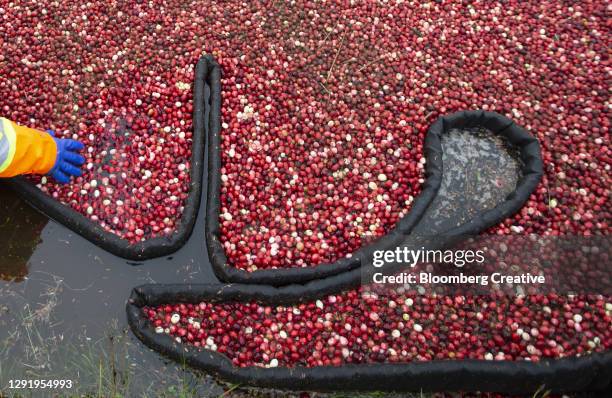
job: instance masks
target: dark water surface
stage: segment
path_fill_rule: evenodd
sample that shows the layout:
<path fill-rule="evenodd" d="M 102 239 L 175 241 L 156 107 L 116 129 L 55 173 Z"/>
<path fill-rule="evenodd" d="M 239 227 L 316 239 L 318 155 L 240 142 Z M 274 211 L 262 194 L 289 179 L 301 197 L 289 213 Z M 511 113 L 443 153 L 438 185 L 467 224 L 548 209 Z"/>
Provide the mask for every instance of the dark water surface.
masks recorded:
<path fill-rule="evenodd" d="M 216 396 L 223 393 L 223 388 L 214 384 L 206 377 L 184 371 L 182 366 L 168 363 L 157 354 L 147 349 L 127 331 L 125 304 L 132 288 L 143 283 L 217 282 L 208 262 L 208 257 L 203 239 L 204 233 L 203 217 L 198 217 L 192 237 L 184 247 L 171 256 L 145 261 L 136 265 L 106 252 L 62 226 L 39 214 L 4 187 L 0 186 L 0 320 L 0 390 L 9 395 L 8 387 L 10 379 L 71 379 L 75 384 L 72 393 L 87 392 L 98 394 L 98 390 L 112 389 L 115 382 L 119 394 L 159 396 L 160 391 L 167 391 L 170 397 L 179 388 L 194 388 L 202 396 Z M 33 396 L 49 396 L 50 392 L 39 391 Z"/>

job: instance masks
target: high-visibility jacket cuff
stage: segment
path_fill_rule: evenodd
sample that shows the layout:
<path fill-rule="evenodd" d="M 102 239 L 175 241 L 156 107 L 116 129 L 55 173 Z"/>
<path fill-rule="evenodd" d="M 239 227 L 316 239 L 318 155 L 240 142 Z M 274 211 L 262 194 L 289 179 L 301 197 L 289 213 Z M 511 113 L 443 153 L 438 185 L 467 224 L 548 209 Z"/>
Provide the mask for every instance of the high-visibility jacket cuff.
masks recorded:
<path fill-rule="evenodd" d="M 46 174 L 54 167 L 57 157 L 57 145 L 52 136 L 45 132 L 18 125 L 5 119 L 0 120 L 4 127 L 4 134 L 10 137 L 9 140 L 11 147 L 8 151 L 13 153 L 9 163 L 4 165 L 4 170 L 0 171 L 0 177 L 11 177 L 24 174 Z"/>

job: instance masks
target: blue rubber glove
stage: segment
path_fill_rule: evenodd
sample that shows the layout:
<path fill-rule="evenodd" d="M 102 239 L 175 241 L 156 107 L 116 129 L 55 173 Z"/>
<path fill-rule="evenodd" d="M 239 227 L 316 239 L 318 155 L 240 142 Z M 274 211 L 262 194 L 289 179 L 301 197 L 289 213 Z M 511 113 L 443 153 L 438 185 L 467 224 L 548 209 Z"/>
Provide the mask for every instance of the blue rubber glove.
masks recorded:
<path fill-rule="evenodd" d="M 81 176 L 81 171 L 79 167 L 83 165 L 85 161 L 85 158 L 77 153 L 84 148 L 84 145 L 78 141 L 70 139 L 60 139 L 55 137 L 54 131 L 48 130 L 47 132 L 52 136 L 56 143 L 57 147 L 57 156 L 55 164 L 48 174 L 52 176 L 56 181 L 62 184 L 67 184 L 72 176 Z"/>

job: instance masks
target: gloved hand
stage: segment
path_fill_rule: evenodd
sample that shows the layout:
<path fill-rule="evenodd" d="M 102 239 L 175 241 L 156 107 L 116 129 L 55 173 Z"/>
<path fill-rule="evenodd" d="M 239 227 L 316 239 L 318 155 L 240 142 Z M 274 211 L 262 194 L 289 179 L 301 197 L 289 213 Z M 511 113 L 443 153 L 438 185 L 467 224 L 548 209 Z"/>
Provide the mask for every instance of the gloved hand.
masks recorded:
<path fill-rule="evenodd" d="M 84 145 L 78 141 L 70 139 L 60 139 L 55 137 L 54 131 L 48 130 L 47 132 L 52 136 L 57 146 L 57 155 L 55 164 L 48 173 L 50 175 L 58 182 L 64 184 L 69 182 L 71 177 L 81 175 L 81 171 L 79 167 L 83 165 L 85 161 L 85 158 L 77 153 L 84 148 Z"/>

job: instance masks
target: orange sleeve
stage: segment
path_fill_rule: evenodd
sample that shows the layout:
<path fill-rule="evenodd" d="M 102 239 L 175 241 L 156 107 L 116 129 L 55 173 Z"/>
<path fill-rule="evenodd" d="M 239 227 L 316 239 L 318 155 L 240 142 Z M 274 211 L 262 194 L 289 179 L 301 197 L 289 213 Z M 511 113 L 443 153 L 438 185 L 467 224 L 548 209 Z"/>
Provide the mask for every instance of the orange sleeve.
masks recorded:
<path fill-rule="evenodd" d="M 8 159 L 9 163 L 0 173 L 0 177 L 11 177 L 23 174 L 46 174 L 52 169 L 55 164 L 57 156 L 57 146 L 52 136 L 45 132 L 18 125 L 5 119 L 0 120 L 4 127 L 4 134 L 11 136 L 11 151 L 12 159 Z"/>

